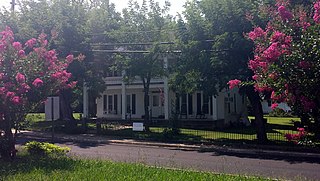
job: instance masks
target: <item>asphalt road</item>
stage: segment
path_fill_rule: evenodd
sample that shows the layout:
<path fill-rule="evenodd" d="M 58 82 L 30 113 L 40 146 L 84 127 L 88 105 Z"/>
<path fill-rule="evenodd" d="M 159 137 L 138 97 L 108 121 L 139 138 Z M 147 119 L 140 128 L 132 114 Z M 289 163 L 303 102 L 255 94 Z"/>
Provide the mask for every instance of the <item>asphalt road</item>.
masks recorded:
<path fill-rule="evenodd" d="M 231 153 L 202 152 L 191 150 L 184 150 L 172 148 L 125 144 L 115 144 L 84 142 L 60 142 L 59 145 L 65 145 L 71 148 L 71 154 L 82 158 L 110 160 L 120 162 L 126 162 L 141 163 L 154 166 L 187 169 L 220 173 L 237 174 L 252 176 L 258 176 L 284 180 L 320 180 L 320 159 L 310 158 L 302 158 L 287 156 L 264 156 L 257 154 Z M 26 140 L 17 140 L 21 143 L 28 141 Z"/>
<path fill-rule="evenodd" d="M 273 178 L 291 180 L 320 180 L 320 160 L 310 159 L 303 159 L 286 157 L 262 157 L 258 155 L 226 153 L 205 152 L 201 152 L 189 150 L 183 150 L 159 147 L 152 147 L 137 145 L 129 145 L 109 144 L 99 145 L 87 143 L 76 144 L 72 143 L 63 143 L 71 148 L 71 153 L 80 157 L 91 158 L 104 159 L 123 162 L 143 163 L 148 165 L 175 168 L 179 168 L 232 174 L 241 174 L 266 177 Z"/>

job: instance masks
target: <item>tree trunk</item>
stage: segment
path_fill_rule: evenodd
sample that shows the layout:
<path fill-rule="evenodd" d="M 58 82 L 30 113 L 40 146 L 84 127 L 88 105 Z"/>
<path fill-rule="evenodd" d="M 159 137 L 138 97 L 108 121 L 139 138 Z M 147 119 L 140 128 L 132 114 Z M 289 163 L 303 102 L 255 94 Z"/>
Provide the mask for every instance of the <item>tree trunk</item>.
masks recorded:
<path fill-rule="evenodd" d="M 146 78 L 148 79 L 146 81 L 143 77 L 144 93 L 144 108 L 145 114 L 144 119 L 145 129 L 148 133 L 150 131 L 149 127 L 150 125 L 150 121 L 149 104 L 149 92 L 150 78 Z"/>
<path fill-rule="evenodd" d="M 10 114 L 5 114 L 4 119 L 3 121 L 2 119 L 2 128 L 4 132 L 4 135 L 2 136 L 0 135 L 2 138 L 0 138 L 1 139 L 0 152 L 1 158 L 5 160 L 12 160 L 16 157 L 15 140 L 14 135 L 12 132 L 12 125 L 11 118 Z"/>
<path fill-rule="evenodd" d="M 60 97 L 60 119 L 66 121 L 66 127 L 71 130 L 71 131 L 75 129 L 77 125 L 76 121 L 73 116 L 73 112 L 71 107 L 71 103 L 70 100 L 72 96 L 72 90 L 61 90 L 59 97 Z"/>
<path fill-rule="evenodd" d="M 144 119 L 145 127 L 146 131 L 149 131 L 149 123 L 150 119 L 149 108 L 149 88 L 145 87 L 144 92 L 144 108 L 145 114 Z"/>
<path fill-rule="evenodd" d="M 268 140 L 266 132 L 266 124 L 263 118 L 263 113 L 262 106 L 258 92 L 255 91 L 253 86 L 251 86 L 247 88 L 247 95 L 252 106 L 255 118 L 255 124 L 257 135 L 257 139 L 259 143 L 266 143 Z"/>

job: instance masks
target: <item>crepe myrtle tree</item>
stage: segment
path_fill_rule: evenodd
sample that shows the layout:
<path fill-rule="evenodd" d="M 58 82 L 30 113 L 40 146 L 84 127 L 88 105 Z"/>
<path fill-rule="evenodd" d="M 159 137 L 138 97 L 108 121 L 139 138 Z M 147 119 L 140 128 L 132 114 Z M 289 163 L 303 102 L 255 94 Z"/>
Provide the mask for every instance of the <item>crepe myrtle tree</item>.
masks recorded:
<path fill-rule="evenodd" d="M 63 60 L 58 60 L 56 50 L 47 50 L 48 41 L 45 34 L 41 34 L 38 38 L 32 38 L 23 44 L 15 41 L 13 32 L 8 26 L 4 31 L 0 32 L 0 157 L 3 159 L 7 159 L 14 158 L 16 153 L 15 146 L 15 135 L 12 131 L 13 128 L 17 129 L 20 122 L 23 121 L 27 113 L 36 109 L 39 105 L 45 101 L 48 96 L 56 94 L 61 90 L 73 88 L 76 84 L 76 82 L 70 82 L 69 79 L 72 75 L 66 71 L 68 66 L 74 59 L 73 55 L 69 55 Z"/>
<path fill-rule="evenodd" d="M 254 58 L 248 62 L 248 66 L 254 73 L 253 77 L 254 81 L 255 90 L 260 93 L 267 92 L 271 95 L 272 105 L 273 109 L 277 107 L 279 103 L 284 102 L 288 103 L 298 116 L 302 117 L 302 121 L 308 121 L 313 120 L 315 124 L 308 128 L 316 133 L 318 139 L 320 136 L 320 95 L 319 91 L 320 85 L 320 35 L 319 31 L 320 27 L 320 0 L 307 3 L 297 3 L 284 0 L 278 0 L 274 7 L 268 6 L 269 20 L 265 28 L 256 26 L 248 35 L 248 38 L 252 40 L 255 46 L 254 53 Z M 240 85 L 246 85 L 239 80 L 231 80 L 229 83 L 230 88 Z"/>

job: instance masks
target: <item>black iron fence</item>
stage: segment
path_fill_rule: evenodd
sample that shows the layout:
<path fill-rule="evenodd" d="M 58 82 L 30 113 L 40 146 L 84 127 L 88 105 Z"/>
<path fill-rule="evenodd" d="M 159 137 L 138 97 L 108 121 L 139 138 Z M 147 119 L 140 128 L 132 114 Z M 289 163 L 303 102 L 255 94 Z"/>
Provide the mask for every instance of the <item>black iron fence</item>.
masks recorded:
<path fill-rule="evenodd" d="M 239 125 L 231 125 L 227 127 L 219 127 L 219 121 L 201 120 L 178 120 L 174 121 L 160 119 L 149 122 L 149 129 L 144 131 L 133 131 L 133 122 L 143 122 L 143 120 L 130 120 L 125 121 L 121 120 L 107 120 L 99 119 L 97 120 L 92 120 L 86 123 L 87 130 L 101 134 L 111 136 L 120 136 L 126 138 L 144 139 L 171 142 L 182 142 L 187 143 L 194 142 L 198 143 L 215 142 L 239 142 L 244 143 L 256 141 L 256 134 L 255 127 L 252 125 L 247 126 L 238 124 Z M 298 134 L 297 130 L 294 126 L 268 123 L 267 122 L 266 127 L 267 136 L 270 141 L 280 143 L 288 143 L 288 141 L 285 137 L 286 134 Z"/>

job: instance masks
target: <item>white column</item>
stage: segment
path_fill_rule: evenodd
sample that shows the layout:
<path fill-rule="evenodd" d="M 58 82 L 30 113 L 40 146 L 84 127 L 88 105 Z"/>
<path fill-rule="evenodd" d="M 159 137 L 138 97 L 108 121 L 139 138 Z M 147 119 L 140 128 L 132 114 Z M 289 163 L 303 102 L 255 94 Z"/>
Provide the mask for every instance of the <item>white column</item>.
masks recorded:
<path fill-rule="evenodd" d="M 83 84 L 83 117 L 85 118 L 89 118 L 89 105 L 88 92 L 88 88 L 85 82 Z"/>
<path fill-rule="evenodd" d="M 165 75 L 164 80 L 164 109 L 165 119 L 169 119 L 169 90 L 168 83 L 168 79 Z M 164 58 L 164 70 L 166 71 L 168 67 L 168 59 L 166 55 Z"/>
<path fill-rule="evenodd" d="M 122 108 L 121 106 L 122 114 L 122 119 L 125 120 L 126 118 L 126 86 L 124 81 L 122 81 L 122 95 L 121 93 L 122 99 Z M 122 71 L 122 77 L 126 76 L 125 75 L 125 71 Z"/>
<path fill-rule="evenodd" d="M 218 110 L 217 103 L 217 98 L 213 96 L 212 97 L 212 103 L 213 117 L 212 115 L 213 119 L 214 120 L 218 120 L 218 112 L 217 108 Z"/>

